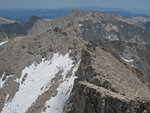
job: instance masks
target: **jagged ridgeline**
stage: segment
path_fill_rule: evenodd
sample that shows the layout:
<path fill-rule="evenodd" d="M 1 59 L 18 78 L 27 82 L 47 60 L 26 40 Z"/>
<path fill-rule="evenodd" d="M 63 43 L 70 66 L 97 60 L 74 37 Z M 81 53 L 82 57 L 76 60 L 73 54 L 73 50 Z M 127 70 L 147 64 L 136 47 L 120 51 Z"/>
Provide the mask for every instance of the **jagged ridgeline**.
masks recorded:
<path fill-rule="evenodd" d="M 0 112 L 3 113 L 149 113 L 150 111 L 150 84 L 149 86 L 150 78 L 150 56 L 149 52 L 150 48 L 150 30 L 135 24 L 124 18 L 110 13 L 96 12 L 89 13 L 87 12 L 74 11 L 62 17 L 52 20 L 39 18 L 34 16 L 30 18 L 24 23 L 20 23 L 5 19 L 4 18 L 0 24 L 0 93 Z"/>

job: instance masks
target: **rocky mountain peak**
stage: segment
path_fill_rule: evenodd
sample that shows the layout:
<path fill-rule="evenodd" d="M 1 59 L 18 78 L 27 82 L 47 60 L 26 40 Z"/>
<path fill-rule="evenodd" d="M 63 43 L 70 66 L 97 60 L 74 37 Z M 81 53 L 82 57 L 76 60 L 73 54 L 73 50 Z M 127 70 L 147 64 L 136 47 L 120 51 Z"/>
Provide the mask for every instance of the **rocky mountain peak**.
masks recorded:
<path fill-rule="evenodd" d="M 33 24 L 38 20 L 39 20 L 41 19 L 37 16 L 31 16 L 27 21 L 27 23 L 32 23 Z"/>

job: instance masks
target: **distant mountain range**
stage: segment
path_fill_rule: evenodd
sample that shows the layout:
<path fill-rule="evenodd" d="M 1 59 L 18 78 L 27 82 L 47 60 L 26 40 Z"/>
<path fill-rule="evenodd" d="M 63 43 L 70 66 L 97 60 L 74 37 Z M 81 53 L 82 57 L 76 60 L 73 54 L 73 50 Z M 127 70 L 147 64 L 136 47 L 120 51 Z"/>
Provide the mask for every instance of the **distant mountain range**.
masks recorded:
<path fill-rule="evenodd" d="M 52 20 L 48 19 L 40 19 L 40 18 L 36 16 L 32 16 L 28 19 L 27 20 L 27 21 L 22 23 L 20 22 L 16 22 L 10 23 L 11 21 L 7 19 L 4 18 L 2 19 L 6 21 L 1 21 L 1 17 L 0 20 L 0 32 L 2 32 L 10 34 L 16 34 L 31 35 L 36 35 L 47 31 L 48 28 L 49 30 L 50 25 L 50 21 Z"/>
<path fill-rule="evenodd" d="M 1 17 L 17 21 L 22 22 L 26 21 L 29 17 L 33 16 L 37 16 L 41 18 L 52 19 L 59 18 L 57 17 L 63 16 L 71 11 L 69 10 L 71 9 L 54 9 L 56 10 L 50 9 L 0 9 L 0 17 Z"/>
<path fill-rule="evenodd" d="M 9 20 L 5 18 L 0 17 L 0 24 L 7 24 L 14 23 L 16 21 Z"/>
<path fill-rule="evenodd" d="M 75 8 L 67 8 L 51 9 L 0 9 L 0 17 L 2 17 L 13 20 L 17 21 L 22 22 L 26 21 L 29 17 L 33 16 L 37 16 L 41 18 L 54 19 L 58 18 L 59 17 L 63 16 L 71 11 L 76 10 L 91 12 L 94 11 L 101 11 L 108 12 L 119 15 L 120 16 L 122 16 L 126 18 L 133 17 L 141 16 L 144 17 L 150 17 L 150 10 L 126 10 L 118 8 L 107 8 L 91 7 L 77 7 Z"/>

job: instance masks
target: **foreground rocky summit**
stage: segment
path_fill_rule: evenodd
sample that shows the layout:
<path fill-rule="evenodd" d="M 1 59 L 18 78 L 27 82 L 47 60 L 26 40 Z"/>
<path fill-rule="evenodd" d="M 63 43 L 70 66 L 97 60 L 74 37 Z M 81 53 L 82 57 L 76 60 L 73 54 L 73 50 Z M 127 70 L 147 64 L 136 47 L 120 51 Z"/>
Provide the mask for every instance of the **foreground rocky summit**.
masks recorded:
<path fill-rule="evenodd" d="M 68 104 L 72 106 L 73 107 L 69 107 L 67 111 L 63 112 L 66 113 L 149 113 L 150 111 L 149 102 L 148 100 L 134 99 L 135 100 L 130 99 L 125 96 L 110 91 L 105 89 L 105 88 L 95 86 L 95 85 L 84 82 L 79 82 L 75 88 L 76 91 L 72 97 L 73 98 L 72 101 L 74 103 Z"/>
<path fill-rule="evenodd" d="M 50 23 L 46 25 L 43 30 L 36 34 L 34 34 L 34 30 L 38 29 L 38 21 L 44 21 L 36 17 L 30 18 L 26 24 L 21 24 L 22 29 L 29 21 L 33 24 L 28 29 L 25 35 L 20 33 L 13 35 L 5 33 L 1 33 L 0 36 L 3 37 L 0 41 L 0 110 L 1 113 L 150 113 L 150 96 L 149 71 L 149 53 L 148 55 L 149 47 L 149 30 L 138 26 L 121 17 L 107 13 L 97 12 L 90 13 L 82 12 L 72 12 L 65 16 L 51 21 L 45 20 Z M 31 30 L 33 34 L 32 35 L 28 34 Z M 43 24 L 42 23 L 39 29 L 41 29 Z M 146 33 L 142 35 L 143 30 Z M 37 20 L 32 23 L 32 20 Z"/>
<path fill-rule="evenodd" d="M 75 85 L 69 100 L 65 108 L 64 109 L 64 113 L 149 113 L 150 111 L 149 97 L 150 91 L 148 83 L 144 80 L 138 77 L 139 75 L 141 76 L 145 76 L 137 70 L 127 65 L 116 59 L 109 53 L 104 50 L 98 48 L 92 49 L 92 50 L 88 48 L 88 50 L 83 49 L 82 53 L 82 57 L 80 65 L 78 70 L 76 74 L 78 77 L 78 79 L 76 79 Z"/>

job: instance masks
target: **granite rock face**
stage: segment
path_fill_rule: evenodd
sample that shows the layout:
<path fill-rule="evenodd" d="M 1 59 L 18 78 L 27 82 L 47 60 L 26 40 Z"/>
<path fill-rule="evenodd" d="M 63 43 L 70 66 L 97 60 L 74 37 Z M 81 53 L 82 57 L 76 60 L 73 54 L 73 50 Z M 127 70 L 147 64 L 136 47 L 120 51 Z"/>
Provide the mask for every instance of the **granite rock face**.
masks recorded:
<path fill-rule="evenodd" d="M 142 100 L 136 99 L 133 100 L 126 97 L 126 96 L 115 93 L 106 89 L 102 87 L 98 87 L 92 84 L 85 82 L 79 82 L 74 88 L 75 92 L 72 96 L 72 100 L 70 105 L 71 107 L 64 113 L 149 113 L 150 111 L 150 107 L 149 103 L 150 101 L 146 100 Z"/>
<path fill-rule="evenodd" d="M 98 47 L 90 48 L 92 47 L 88 48 L 82 50 L 82 54 L 81 61 L 79 68 L 76 74 L 78 77 L 75 81 L 74 89 L 73 90 L 69 100 L 64 108 L 64 113 L 149 113 L 150 111 L 150 90 L 149 85 L 144 78 L 144 74 L 143 74 L 137 69 L 131 68 L 129 65 L 125 64 L 120 60 L 120 61 L 115 58 L 109 53 L 107 51 L 103 50 Z M 138 75 L 142 76 L 140 79 Z"/>

